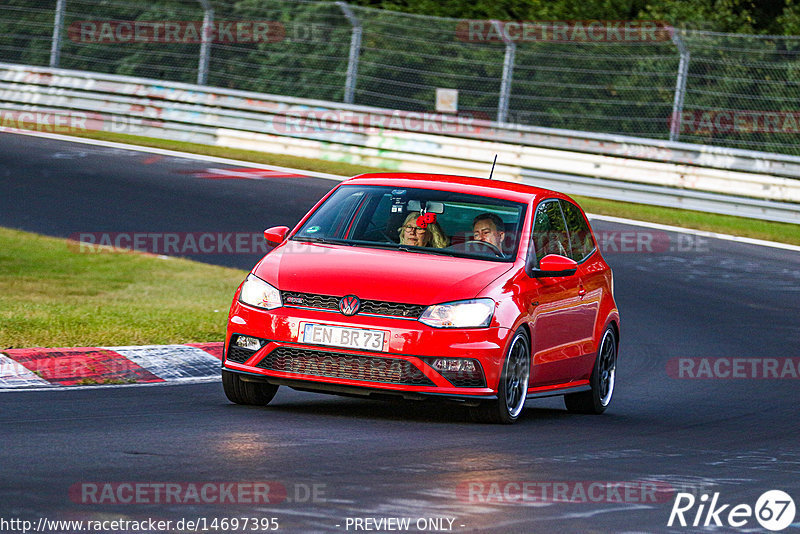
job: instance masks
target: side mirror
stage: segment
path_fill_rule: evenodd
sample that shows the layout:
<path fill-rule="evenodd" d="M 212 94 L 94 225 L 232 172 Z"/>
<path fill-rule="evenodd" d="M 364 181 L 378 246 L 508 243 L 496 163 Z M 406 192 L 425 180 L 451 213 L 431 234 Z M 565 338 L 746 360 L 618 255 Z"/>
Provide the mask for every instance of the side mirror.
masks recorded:
<path fill-rule="evenodd" d="M 570 276 L 575 274 L 577 270 L 577 262 L 564 256 L 553 254 L 548 254 L 540 260 L 538 269 L 529 268 L 529 275 L 534 278 L 555 277 Z"/>
<path fill-rule="evenodd" d="M 265 240 L 272 246 L 276 246 L 282 243 L 285 239 L 290 229 L 285 226 L 278 226 L 264 230 L 264 236 Z"/>

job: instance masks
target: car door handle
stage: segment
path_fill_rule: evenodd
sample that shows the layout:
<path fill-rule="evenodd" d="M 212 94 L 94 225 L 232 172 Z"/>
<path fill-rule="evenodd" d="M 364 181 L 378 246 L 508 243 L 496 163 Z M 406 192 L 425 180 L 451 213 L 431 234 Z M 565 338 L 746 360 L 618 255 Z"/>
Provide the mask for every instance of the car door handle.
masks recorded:
<path fill-rule="evenodd" d="M 582 297 L 586 294 L 586 290 L 585 289 L 583 286 L 580 286 L 578 293 L 580 297 Z"/>

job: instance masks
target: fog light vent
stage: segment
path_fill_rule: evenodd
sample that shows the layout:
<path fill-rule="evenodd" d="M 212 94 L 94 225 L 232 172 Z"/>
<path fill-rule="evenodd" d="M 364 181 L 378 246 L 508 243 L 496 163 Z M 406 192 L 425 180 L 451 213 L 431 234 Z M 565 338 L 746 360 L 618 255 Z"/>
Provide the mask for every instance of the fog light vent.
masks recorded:
<path fill-rule="evenodd" d="M 234 345 L 243 348 L 247 350 L 256 351 L 260 349 L 262 345 L 260 340 L 256 338 L 242 335 L 237 335 L 234 341 Z"/>
<path fill-rule="evenodd" d="M 433 360 L 432 361 L 431 366 L 438 371 L 465 372 L 474 373 L 476 369 L 475 363 L 471 360 L 438 358 Z"/>
<path fill-rule="evenodd" d="M 485 387 L 485 380 L 483 372 L 479 362 L 473 359 L 455 358 L 425 358 L 424 361 L 456 387 Z"/>

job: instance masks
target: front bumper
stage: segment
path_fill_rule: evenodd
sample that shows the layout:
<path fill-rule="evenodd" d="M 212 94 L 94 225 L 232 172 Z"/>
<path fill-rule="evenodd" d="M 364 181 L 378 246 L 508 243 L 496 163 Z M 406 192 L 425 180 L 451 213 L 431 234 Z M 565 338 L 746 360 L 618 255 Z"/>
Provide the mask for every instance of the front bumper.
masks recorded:
<path fill-rule="evenodd" d="M 474 329 L 438 329 L 427 326 L 414 319 L 363 315 L 347 317 L 338 312 L 287 306 L 268 311 L 256 309 L 242 304 L 236 300 L 230 311 L 223 368 L 238 373 L 246 380 L 262 380 L 299 389 L 363 396 L 378 396 L 382 393 L 410 398 L 444 396 L 457 400 L 475 400 L 495 398 L 509 329 L 497 327 Z M 385 331 L 387 339 L 383 351 L 370 351 L 304 343 L 300 341 L 301 328 L 304 323 Z M 433 359 L 442 357 L 472 360 L 480 370 L 482 381 L 468 380 L 456 373 L 436 370 L 432 365 Z M 260 339 L 263 347 L 253 352 L 231 345 L 232 336 L 244 335 Z"/>

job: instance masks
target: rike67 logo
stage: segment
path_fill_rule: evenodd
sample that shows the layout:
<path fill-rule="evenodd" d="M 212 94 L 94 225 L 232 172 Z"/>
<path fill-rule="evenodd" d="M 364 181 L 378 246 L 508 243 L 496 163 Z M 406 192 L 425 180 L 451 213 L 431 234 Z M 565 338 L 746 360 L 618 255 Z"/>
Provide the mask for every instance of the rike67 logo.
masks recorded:
<path fill-rule="evenodd" d="M 710 498 L 708 494 L 703 494 L 698 498 L 689 493 L 678 493 L 672 508 L 667 526 L 695 527 L 725 526 L 741 528 L 752 525 L 751 521 L 754 517 L 762 528 L 775 532 L 783 530 L 793 523 L 796 512 L 795 504 L 791 496 L 781 490 L 770 490 L 762 494 L 757 500 L 754 507 L 747 504 L 723 504 L 719 502 L 720 493 L 716 492 Z"/>

